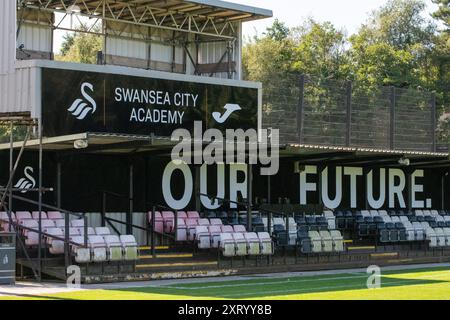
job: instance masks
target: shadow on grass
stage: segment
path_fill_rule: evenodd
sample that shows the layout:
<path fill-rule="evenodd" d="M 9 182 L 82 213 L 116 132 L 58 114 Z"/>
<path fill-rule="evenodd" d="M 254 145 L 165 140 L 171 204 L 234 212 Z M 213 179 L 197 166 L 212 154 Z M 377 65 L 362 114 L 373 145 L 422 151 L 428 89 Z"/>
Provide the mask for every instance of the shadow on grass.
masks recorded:
<path fill-rule="evenodd" d="M 257 279 L 236 281 L 174 284 L 168 286 L 118 289 L 114 291 L 131 292 L 153 294 L 161 294 L 173 296 L 185 296 L 211 298 L 244 299 L 259 298 L 301 294 L 332 292 L 367 289 L 367 283 L 368 275 L 364 273 L 357 274 L 347 274 L 320 276 Z M 395 274 L 403 274 L 414 273 L 409 271 L 394 272 L 387 272 L 381 279 L 381 288 L 420 285 L 430 285 L 450 282 L 450 281 L 439 279 L 407 279 L 395 278 Z"/>

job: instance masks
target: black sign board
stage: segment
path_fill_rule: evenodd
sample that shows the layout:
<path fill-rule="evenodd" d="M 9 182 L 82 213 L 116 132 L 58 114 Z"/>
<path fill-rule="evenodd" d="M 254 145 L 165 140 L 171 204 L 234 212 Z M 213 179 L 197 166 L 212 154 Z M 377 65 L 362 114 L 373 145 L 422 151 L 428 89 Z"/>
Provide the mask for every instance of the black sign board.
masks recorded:
<path fill-rule="evenodd" d="M 47 137 L 89 132 L 101 132 L 144 135 L 170 136 L 175 129 L 184 128 L 192 132 L 195 121 L 202 121 L 203 129 L 216 128 L 221 130 L 230 129 L 257 129 L 258 109 L 258 88 L 253 88 L 200 83 L 90 72 L 43 68 L 42 73 L 42 114 L 44 133 Z"/>

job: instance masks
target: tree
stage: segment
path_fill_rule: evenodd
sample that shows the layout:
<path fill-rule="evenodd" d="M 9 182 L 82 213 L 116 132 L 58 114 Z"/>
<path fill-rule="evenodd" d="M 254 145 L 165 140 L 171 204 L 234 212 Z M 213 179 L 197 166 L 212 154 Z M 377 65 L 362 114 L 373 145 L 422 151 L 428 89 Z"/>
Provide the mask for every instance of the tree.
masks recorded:
<path fill-rule="evenodd" d="M 447 28 L 450 28 L 450 0 L 433 0 L 431 1 L 439 6 L 438 10 L 434 13 L 433 12 L 433 17 L 443 22 Z"/>
<path fill-rule="evenodd" d="M 290 33 L 290 29 L 287 27 L 285 23 L 281 22 L 277 19 L 276 18 L 272 26 L 267 28 L 265 35 L 269 38 L 276 41 L 280 41 L 284 40 L 288 37 Z"/>
<path fill-rule="evenodd" d="M 97 63 L 97 53 L 102 50 L 103 44 L 103 38 L 94 33 L 99 32 L 99 28 L 93 28 L 92 33 L 87 33 L 88 27 L 81 25 L 79 28 L 80 32 L 68 34 L 64 35 L 64 40 L 61 47 L 60 54 L 55 59 L 68 62 L 73 62 L 93 64 Z"/>

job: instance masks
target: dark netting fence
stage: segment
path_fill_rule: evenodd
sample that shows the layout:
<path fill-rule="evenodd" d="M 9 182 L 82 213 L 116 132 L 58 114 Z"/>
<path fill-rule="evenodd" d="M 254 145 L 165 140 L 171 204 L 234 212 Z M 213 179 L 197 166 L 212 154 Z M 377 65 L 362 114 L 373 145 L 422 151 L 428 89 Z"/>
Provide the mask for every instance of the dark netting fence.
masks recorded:
<path fill-rule="evenodd" d="M 366 90 L 353 86 L 351 82 L 325 79 L 302 75 L 291 75 L 281 77 L 264 86 L 263 101 L 263 128 L 272 128 L 280 130 L 280 144 L 298 144 L 404 150 L 427 151 L 436 151 L 435 130 L 436 126 L 436 110 L 434 94 L 411 89 L 388 87 L 383 87 L 373 90 Z"/>

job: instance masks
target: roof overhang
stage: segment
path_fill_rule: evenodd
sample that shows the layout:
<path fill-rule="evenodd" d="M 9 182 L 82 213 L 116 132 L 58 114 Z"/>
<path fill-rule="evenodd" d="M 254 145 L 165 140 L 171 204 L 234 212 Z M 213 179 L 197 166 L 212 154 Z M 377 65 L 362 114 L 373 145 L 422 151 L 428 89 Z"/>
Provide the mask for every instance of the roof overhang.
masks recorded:
<path fill-rule="evenodd" d="M 291 159 L 304 164 L 371 167 L 373 166 L 396 167 L 400 166 L 399 160 L 406 158 L 410 161 L 410 166 L 417 168 L 439 168 L 444 169 L 450 167 L 449 153 L 400 150 L 391 150 L 311 145 L 280 145 L 280 158 Z M 42 149 L 47 152 L 59 152 L 63 154 L 93 154 L 116 155 L 145 154 L 145 153 L 163 156 L 170 156 L 172 149 L 176 142 L 167 137 L 159 137 L 144 135 L 135 135 L 104 133 L 82 133 L 70 135 L 42 139 Z M 32 139 L 27 142 L 25 150 L 39 151 L 39 139 Z M 0 147 L 0 151 L 10 150 L 10 143 L 2 143 Z M 19 149 L 24 145 L 22 141 L 13 142 L 13 149 Z M 80 149 L 75 147 L 81 143 L 84 147 Z"/>

